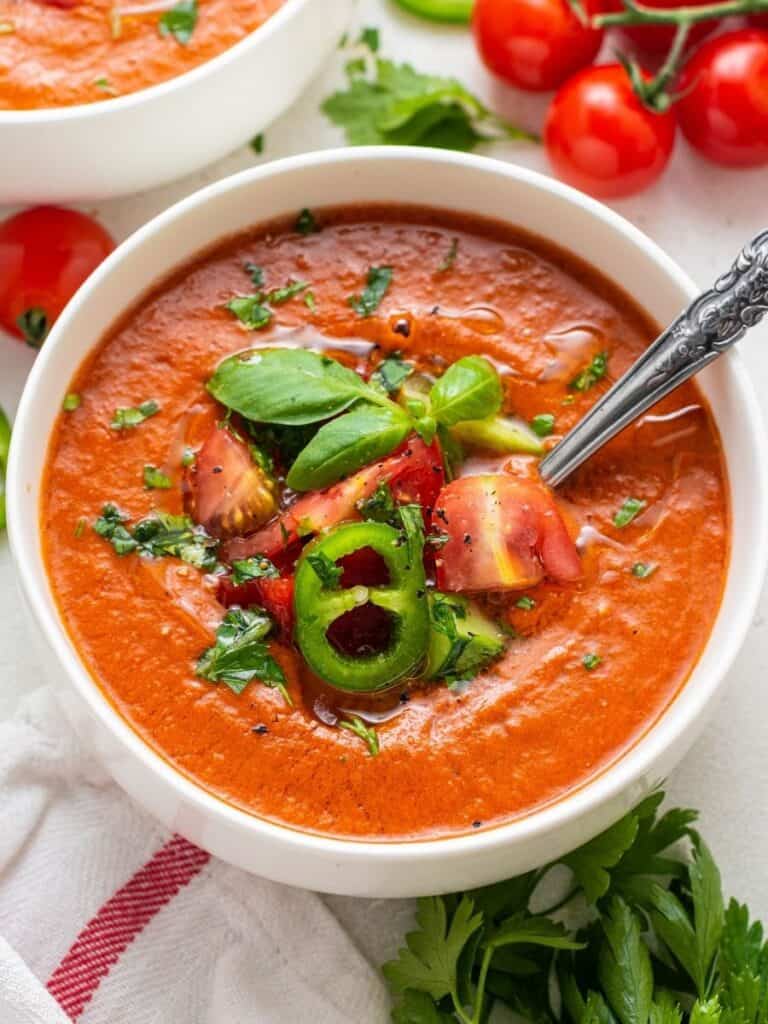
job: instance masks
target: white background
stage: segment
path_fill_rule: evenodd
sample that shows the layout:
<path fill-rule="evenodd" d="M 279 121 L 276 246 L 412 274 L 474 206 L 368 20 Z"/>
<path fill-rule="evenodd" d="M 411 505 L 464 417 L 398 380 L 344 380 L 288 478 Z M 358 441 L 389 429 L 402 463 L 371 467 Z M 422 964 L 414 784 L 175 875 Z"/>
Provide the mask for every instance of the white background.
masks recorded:
<path fill-rule="evenodd" d="M 702 828 L 723 869 L 726 892 L 748 900 L 755 914 L 768 917 L 768 875 L 763 858 L 768 854 L 768 708 L 765 673 L 768 666 L 767 605 L 765 596 L 731 676 L 726 695 L 708 730 L 669 783 L 671 798 L 702 811 Z M 735 172 L 717 169 L 698 160 L 681 141 L 664 180 L 643 195 L 612 205 L 662 245 L 702 287 L 709 285 L 747 239 L 768 226 L 768 168 Z M 412 61 L 418 69 L 457 77 L 484 98 L 491 107 L 535 130 L 540 129 L 547 98 L 520 94 L 494 83 L 479 63 L 467 29 L 438 27 L 397 12 L 387 0 L 361 0 L 358 23 L 381 28 L 383 56 Z M 171 203 L 213 180 L 262 160 L 340 144 L 343 139 L 318 111 L 319 101 L 341 83 L 343 58 L 335 54 L 327 68 L 290 112 L 267 131 L 264 156 L 258 158 L 247 148 L 193 177 L 151 193 L 84 208 L 96 214 L 119 240 Z M 0 540 L 0 716 L 11 715 L 19 695 L 41 683 L 41 672 L 33 655 L 17 598 L 7 542 Z M 34 355 L 30 349 L 0 335 L 0 405 L 12 415 Z M 756 329 L 741 346 L 750 374 L 764 406 L 768 352 L 768 328 Z M 488 154 L 548 172 L 544 153 L 534 145 L 499 143 L 485 149 Z M 358 916 L 365 908 L 336 900 L 342 916 Z"/>

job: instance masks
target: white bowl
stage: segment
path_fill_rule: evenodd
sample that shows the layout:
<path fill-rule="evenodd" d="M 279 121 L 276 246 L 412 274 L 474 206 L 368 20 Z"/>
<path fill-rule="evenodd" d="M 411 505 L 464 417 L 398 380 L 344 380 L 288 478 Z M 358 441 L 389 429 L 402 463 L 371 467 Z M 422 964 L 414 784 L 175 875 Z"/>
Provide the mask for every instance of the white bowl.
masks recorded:
<path fill-rule="evenodd" d="M 279 10 L 246 39 L 189 72 L 138 92 L 96 103 L 53 109 L 0 111 L 0 204 L 96 200 L 150 189 L 190 173 L 226 155 L 256 135 L 291 105 L 338 43 L 356 0 L 287 0 Z"/>
<path fill-rule="evenodd" d="M 439 151 L 370 148 L 316 153 L 276 162 L 219 182 L 176 205 L 130 237 L 86 283 L 55 326 L 32 371 L 19 408 L 11 454 L 8 498 L 11 544 L 36 633 L 43 639 L 51 676 L 61 681 L 66 706 L 122 787 L 162 822 L 225 860 L 278 881 L 331 892 L 372 896 L 401 896 L 450 891 L 492 882 L 554 859 L 611 824 L 664 777 L 696 737 L 744 637 L 756 605 L 766 562 L 768 517 L 764 441 L 758 405 L 738 357 L 733 352 L 714 364 L 698 379 L 716 417 L 727 458 L 732 514 L 731 560 L 723 602 L 706 649 L 683 690 L 660 719 L 634 747 L 601 774 L 556 803 L 509 824 L 476 834 L 432 841 L 371 843 L 318 837 L 263 821 L 222 802 L 179 774 L 141 740 L 107 702 L 79 658 L 57 613 L 44 568 L 38 523 L 40 487 L 48 442 L 67 384 L 85 356 L 125 309 L 180 263 L 224 237 L 301 207 L 388 201 L 449 208 L 506 220 L 583 256 L 632 295 L 658 322 L 669 323 L 697 291 L 689 279 L 653 242 L 611 210 L 550 179 L 512 165 Z"/>

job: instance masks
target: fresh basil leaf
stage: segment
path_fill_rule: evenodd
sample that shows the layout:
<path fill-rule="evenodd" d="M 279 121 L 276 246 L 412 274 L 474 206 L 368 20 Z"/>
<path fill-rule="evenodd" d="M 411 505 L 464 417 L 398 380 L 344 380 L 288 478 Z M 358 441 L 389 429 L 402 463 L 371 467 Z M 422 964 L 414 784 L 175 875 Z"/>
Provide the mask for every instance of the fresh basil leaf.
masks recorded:
<path fill-rule="evenodd" d="M 466 356 L 452 364 L 431 388 L 430 397 L 432 413 L 439 423 L 445 426 L 452 426 L 462 421 L 483 419 L 498 413 L 502 403 L 502 388 L 498 373 L 488 360 L 480 356 Z"/>
<path fill-rule="evenodd" d="M 280 574 L 275 565 L 263 555 L 256 555 L 245 559 L 232 561 L 232 583 L 237 586 L 256 579 L 272 579 L 279 578 Z"/>
<path fill-rule="evenodd" d="M 348 301 L 350 306 L 362 317 L 366 318 L 371 316 L 377 310 L 390 286 L 393 275 L 393 268 L 387 266 L 377 267 L 373 266 L 369 269 L 366 279 L 366 286 L 361 295 L 351 296 Z"/>
<path fill-rule="evenodd" d="M 339 727 L 352 732 L 364 740 L 372 757 L 378 755 L 380 748 L 378 736 L 375 729 L 366 725 L 359 717 L 353 715 L 346 719 L 340 719 L 338 723 Z"/>
<path fill-rule="evenodd" d="M 389 393 L 396 392 L 413 371 L 413 366 L 396 356 L 393 356 L 383 360 L 376 368 L 371 376 L 371 380 L 379 384 Z"/>
<path fill-rule="evenodd" d="M 306 557 L 308 562 L 321 582 L 324 588 L 329 589 L 338 589 L 343 570 L 340 566 L 335 563 L 322 551 L 312 553 L 308 553 Z"/>
<path fill-rule="evenodd" d="M 322 426 L 294 463 L 286 479 L 288 486 L 299 491 L 322 489 L 391 452 L 406 438 L 411 429 L 411 420 L 401 408 L 390 403 L 388 407 L 362 404 Z"/>
<path fill-rule="evenodd" d="M 229 609 L 217 631 L 215 645 L 207 649 L 197 661 L 196 675 L 212 682 L 224 682 L 235 694 L 240 694 L 250 682 L 256 679 L 269 687 L 279 689 L 287 703 L 291 703 L 285 684 L 286 680 L 282 668 L 270 653 L 265 639 L 272 630 L 272 620 L 260 609 Z"/>
<path fill-rule="evenodd" d="M 147 400 L 137 407 L 122 407 L 115 410 L 110 426 L 114 430 L 121 430 L 134 428 L 159 412 L 160 407 L 156 401 L 152 400 Z"/>
<path fill-rule="evenodd" d="M 148 464 L 143 467 L 143 481 L 145 489 L 170 489 L 172 486 L 172 481 L 168 476 L 153 465 Z"/>
<path fill-rule="evenodd" d="M 234 356 L 221 363 L 207 386 L 210 393 L 225 406 L 256 422 L 299 426 L 327 419 L 343 411 L 361 398 L 378 399 L 373 390 L 354 372 L 334 360 L 307 349 L 271 349 L 265 348 Z"/>
<path fill-rule="evenodd" d="M 161 15 L 158 21 L 158 29 L 162 36 L 172 36 L 180 45 L 185 46 L 190 42 L 198 20 L 198 5 L 197 0 L 180 0 L 172 8 Z"/>

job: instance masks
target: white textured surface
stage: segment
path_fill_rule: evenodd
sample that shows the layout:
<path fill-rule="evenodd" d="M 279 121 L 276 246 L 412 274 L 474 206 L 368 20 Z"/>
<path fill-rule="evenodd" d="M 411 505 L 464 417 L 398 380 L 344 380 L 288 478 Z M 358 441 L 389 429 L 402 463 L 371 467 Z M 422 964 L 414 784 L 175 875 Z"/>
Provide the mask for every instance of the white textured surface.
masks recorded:
<path fill-rule="evenodd" d="M 766 599 L 732 674 L 727 695 L 706 734 L 669 783 L 673 799 L 702 809 L 702 826 L 723 868 L 727 891 L 748 899 L 756 913 L 768 916 L 768 875 L 762 869 L 762 854 L 768 847 L 768 822 L 761 811 L 768 802 L 768 749 L 763 674 L 768 667 L 768 636 L 765 623 Z M 727 172 L 703 164 L 680 143 L 667 176 L 653 190 L 613 206 L 659 242 L 703 287 L 707 285 L 751 235 L 768 225 L 768 200 L 765 187 L 765 168 L 750 172 Z M 494 85 L 480 66 L 466 30 L 439 28 L 395 12 L 385 0 L 362 0 L 359 22 L 381 27 L 383 54 L 412 62 L 420 69 L 455 75 L 486 98 L 490 105 L 533 128 L 539 127 L 547 99 L 525 96 Z M 20 694 L 33 688 L 42 680 L 19 610 L 7 546 L 0 540 L 0 717 L 10 714 Z M 294 108 L 267 132 L 263 160 L 340 143 L 341 137 L 318 112 L 318 103 L 340 80 L 341 58 L 337 58 Z M 254 163 L 253 153 L 245 149 L 190 179 L 148 194 L 105 204 L 93 210 L 120 239 L 163 208 L 208 182 Z M 12 414 L 33 354 L 22 346 L 0 337 L 0 404 Z M 363 949 L 379 959 L 373 918 L 388 919 L 393 908 L 341 899 L 332 901 L 339 914 L 351 924 Z M 741 346 L 756 388 L 763 393 L 768 363 L 761 341 L 768 342 L 768 331 L 762 329 Z M 545 156 L 537 147 L 518 144 L 496 144 L 487 153 L 547 172 Z"/>

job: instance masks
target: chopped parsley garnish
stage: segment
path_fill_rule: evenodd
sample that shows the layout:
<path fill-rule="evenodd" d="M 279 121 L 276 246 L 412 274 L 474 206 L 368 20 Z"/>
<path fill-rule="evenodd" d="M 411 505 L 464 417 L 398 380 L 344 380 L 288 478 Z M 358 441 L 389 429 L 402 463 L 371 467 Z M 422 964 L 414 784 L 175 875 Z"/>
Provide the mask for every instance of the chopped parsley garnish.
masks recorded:
<path fill-rule="evenodd" d="M 308 208 L 303 208 L 299 214 L 295 223 L 295 231 L 303 236 L 307 236 L 316 233 L 320 232 L 320 227 L 312 211 Z"/>
<path fill-rule="evenodd" d="M 533 610 L 536 606 L 536 601 L 528 596 L 526 595 L 519 598 L 515 603 L 517 608 L 523 610 Z"/>
<path fill-rule="evenodd" d="M 80 408 L 82 401 L 81 396 L 76 393 L 68 393 L 65 397 L 62 403 L 62 409 L 66 412 L 72 412 Z"/>
<path fill-rule="evenodd" d="M 397 391 L 405 380 L 413 371 L 413 366 L 405 362 L 398 356 L 393 356 L 383 360 L 376 368 L 371 377 L 372 381 L 380 384 L 389 393 Z"/>
<path fill-rule="evenodd" d="M 143 481 L 145 489 L 162 489 L 166 490 L 172 488 L 172 482 L 170 478 L 156 467 L 147 463 L 143 469 Z"/>
<path fill-rule="evenodd" d="M 311 313 L 315 313 L 317 308 L 316 301 L 313 291 L 307 290 L 304 294 L 303 299 L 305 306 L 309 309 Z"/>
<path fill-rule="evenodd" d="M 543 438 L 549 436 L 553 433 L 555 422 L 555 418 L 554 414 L 545 413 L 534 416 L 530 421 L 530 427 L 536 435 Z"/>
<path fill-rule="evenodd" d="M 287 704 L 293 705 L 286 687 L 285 675 L 280 665 L 270 653 L 265 641 L 272 629 L 272 621 L 264 611 L 257 608 L 245 609 L 233 608 L 227 612 L 216 632 L 216 644 L 205 651 L 198 660 L 195 670 L 198 676 L 212 682 L 222 682 L 239 695 L 250 682 L 257 679 L 268 687 L 279 690 Z"/>
<path fill-rule="evenodd" d="M 110 96 L 115 96 L 118 94 L 118 90 L 112 85 L 106 76 L 102 76 L 95 79 L 93 83 L 94 86 Z"/>
<path fill-rule="evenodd" d="M 351 296 L 348 300 L 349 304 L 359 316 L 366 318 L 371 316 L 379 307 L 392 282 L 393 272 L 392 267 L 386 266 L 379 267 L 371 266 L 366 277 L 366 285 L 361 295 Z"/>
<path fill-rule="evenodd" d="M 182 467 L 187 468 L 193 466 L 196 460 L 196 453 L 191 447 L 185 447 L 182 455 L 181 462 Z"/>
<path fill-rule="evenodd" d="M 142 403 L 137 407 L 122 407 L 116 409 L 110 425 L 112 429 L 117 431 L 134 428 L 159 412 L 160 408 L 159 404 L 153 400 L 149 400 Z"/>
<path fill-rule="evenodd" d="M 128 527 L 129 517 L 111 503 L 104 506 L 102 514 L 93 524 L 94 531 L 111 543 L 116 553 L 121 556 L 135 552 L 145 557 L 175 557 L 199 569 L 210 572 L 217 567 L 216 551 L 219 542 L 211 537 L 202 526 L 196 525 L 187 515 L 174 515 L 163 512 L 156 512 L 138 521 L 131 531 Z"/>
<path fill-rule="evenodd" d="M 381 481 L 371 496 L 358 502 L 357 508 L 363 519 L 390 524 L 399 527 L 400 523 L 398 512 L 389 484 L 385 481 Z"/>
<path fill-rule="evenodd" d="M 593 671 L 602 663 L 602 659 L 597 653 L 592 652 L 584 655 L 582 659 L 582 664 L 585 669 L 589 671 Z"/>
<path fill-rule="evenodd" d="M 158 30 L 163 37 L 172 36 L 180 45 L 185 46 L 190 42 L 198 20 L 198 5 L 197 0 L 180 0 L 169 10 L 164 12 L 158 20 Z"/>
<path fill-rule="evenodd" d="M 256 579 L 272 579 L 280 577 L 279 571 L 271 561 L 264 556 L 258 555 L 245 559 L 232 561 L 232 582 L 236 585 L 240 585 Z"/>
<path fill-rule="evenodd" d="M 570 388 L 575 391 L 584 392 L 588 391 L 597 383 L 605 377 L 607 369 L 608 356 L 606 352 L 600 352 L 594 356 L 590 363 L 571 381 Z"/>
<path fill-rule="evenodd" d="M 348 61 L 345 67 L 348 83 L 347 88 L 328 97 L 322 105 L 322 110 L 331 121 L 343 129 L 348 143 L 352 145 L 370 145 L 383 144 L 432 146 L 469 152 L 480 143 L 500 138 L 533 138 L 528 134 L 498 117 L 456 79 L 418 73 L 410 64 L 398 64 L 374 56 L 373 44 L 378 45 L 378 35 L 363 33 L 360 42 L 368 48 L 368 54 Z"/>
<path fill-rule="evenodd" d="M 450 270 L 454 265 L 458 256 L 459 246 L 459 238 L 453 238 L 450 246 L 445 256 L 438 267 L 438 273 L 444 273 Z"/>
<path fill-rule="evenodd" d="M 259 133 L 251 139 L 249 144 L 252 151 L 258 155 L 262 154 L 264 150 L 264 133 Z"/>
<path fill-rule="evenodd" d="M 87 520 L 83 517 L 79 517 L 77 521 L 73 532 L 75 537 L 79 539 L 83 536 L 85 529 L 87 525 Z"/>
<path fill-rule="evenodd" d="M 30 307 L 17 317 L 17 325 L 21 331 L 25 341 L 31 347 L 39 349 L 48 335 L 50 327 L 45 310 L 41 307 Z"/>
<path fill-rule="evenodd" d="M 352 715 L 346 720 L 340 719 L 338 723 L 339 727 L 347 730 L 358 736 L 365 741 L 371 756 L 379 755 L 380 747 L 378 737 L 374 728 L 365 725 L 359 717 Z"/>
<path fill-rule="evenodd" d="M 308 282 L 300 281 L 290 281 L 284 286 L 267 291 L 263 289 L 265 282 L 263 268 L 256 264 L 249 262 L 243 266 L 257 291 L 250 295 L 235 296 L 225 306 L 248 330 L 259 330 L 268 326 L 272 319 L 273 312 L 270 306 L 284 303 L 309 288 Z"/>
<path fill-rule="evenodd" d="M 613 525 L 618 528 L 623 528 L 630 524 L 646 506 L 647 502 L 643 500 L 630 497 L 625 500 L 621 507 L 616 513 L 613 518 Z"/>
<path fill-rule="evenodd" d="M 324 588 L 329 589 L 337 589 L 344 570 L 335 563 L 322 551 L 310 553 L 306 556 L 308 562 L 321 582 Z"/>
<path fill-rule="evenodd" d="M 651 576 L 658 569 L 658 565 L 653 563 L 648 563 L 638 562 L 633 564 L 630 571 L 633 576 L 639 579 L 645 579 Z"/>
<path fill-rule="evenodd" d="M 356 43 L 366 47 L 373 53 L 378 53 L 380 46 L 380 31 L 378 28 L 369 26 L 362 29 L 361 33 Z"/>

